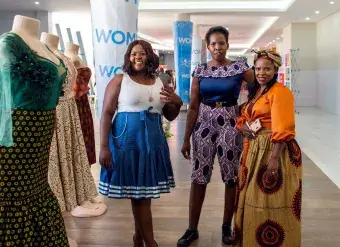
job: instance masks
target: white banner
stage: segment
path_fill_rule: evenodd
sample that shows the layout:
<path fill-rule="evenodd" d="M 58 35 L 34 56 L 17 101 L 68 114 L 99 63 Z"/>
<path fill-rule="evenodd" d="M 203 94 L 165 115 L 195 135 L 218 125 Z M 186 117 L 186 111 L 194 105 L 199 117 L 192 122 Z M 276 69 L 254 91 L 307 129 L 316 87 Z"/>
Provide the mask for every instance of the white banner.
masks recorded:
<path fill-rule="evenodd" d="M 191 72 L 193 72 L 193 71 L 196 67 L 198 65 L 201 63 L 202 49 L 202 40 L 201 38 L 197 36 L 193 36 L 192 43 L 192 49 L 191 66 Z"/>
<path fill-rule="evenodd" d="M 206 63 L 207 61 L 207 48 L 206 43 L 204 39 L 202 39 L 201 48 L 201 63 Z"/>
<path fill-rule="evenodd" d="M 191 74 L 192 74 L 195 68 L 201 63 L 202 50 L 202 40 L 199 36 L 195 36 L 195 34 L 192 39 L 192 47 L 191 64 Z M 191 78 L 190 87 L 190 92 L 191 90 L 192 76 Z"/>
<path fill-rule="evenodd" d="M 98 110 L 97 112 L 99 117 L 101 116 L 104 95 L 107 84 L 115 75 L 123 73 L 121 69 L 124 62 L 124 56 L 128 46 L 131 42 L 137 39 L 138 21 L 138 0 L 91 0 L 92 27 L 93 31 L 94 55 L 95 64 Z"/>

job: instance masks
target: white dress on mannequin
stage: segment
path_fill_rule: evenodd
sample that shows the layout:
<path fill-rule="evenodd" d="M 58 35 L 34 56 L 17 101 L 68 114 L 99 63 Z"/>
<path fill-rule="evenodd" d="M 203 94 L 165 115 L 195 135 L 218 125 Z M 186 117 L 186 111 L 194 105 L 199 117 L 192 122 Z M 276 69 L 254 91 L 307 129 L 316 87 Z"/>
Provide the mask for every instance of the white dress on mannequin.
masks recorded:
<path fill-rule="evenodd" d="M 91 169 L 88 160 L 77 108 L 72 88 L 77 78 L 77 71 L 72 62 L 64 54 L 54 47 L 50 47 L 58 57 L 63 60 L 68 69 L 68 74 L 63 87 L 63 96 L 60 97 L 56 110 L 56 126 L 51 145 L 49 164 L 49 182 L 52 189 L 59 202 L 62 211 L 72 212 L 73 210 L 80 211 L 82 217 L 98 216 L 106 212 L 106 204 L 94 204 L 89 205 L 89 201 L 97 197 L 98 193 L 91 173 Z M 47 34 L 43 34 L 42 38 L 48 38 Z"/>

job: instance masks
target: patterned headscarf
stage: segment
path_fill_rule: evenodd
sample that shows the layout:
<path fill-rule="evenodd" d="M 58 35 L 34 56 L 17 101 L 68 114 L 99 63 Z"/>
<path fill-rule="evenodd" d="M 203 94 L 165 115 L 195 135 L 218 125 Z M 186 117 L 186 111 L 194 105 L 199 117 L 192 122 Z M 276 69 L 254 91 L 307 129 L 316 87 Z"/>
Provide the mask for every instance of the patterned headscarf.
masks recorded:
<path fill-rule="evenodd" d="M 282 65 L 282 58 L 277 52 L 270 50 L 261 50 L 257 51 L 253 50 L 251 51 L 255 53 L 254 61 L 254 65 L 258 59 L 263 58 L 268 60 L 272 62 L 277 69 L 281 67 Z"/>

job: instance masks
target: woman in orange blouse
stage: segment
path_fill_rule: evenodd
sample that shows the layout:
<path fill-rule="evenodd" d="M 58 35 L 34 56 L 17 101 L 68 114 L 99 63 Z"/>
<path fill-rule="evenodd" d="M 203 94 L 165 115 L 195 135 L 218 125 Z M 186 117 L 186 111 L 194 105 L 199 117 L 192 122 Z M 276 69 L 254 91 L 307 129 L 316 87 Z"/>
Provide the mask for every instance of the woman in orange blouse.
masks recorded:
<path fill-rule="evenodd" d="M 300 219 L 301 211 L 302 177 L 302 161 L 300 148 L 295 140 L 295 122 L 294 97 L 288 88 L 277 82 L 278 69 L 281 65 L 281 56 L 273 51 L 258 51 L 255 57 L 255 70 L 256 82 L 254 87 L 249 90 L 248 101 L 243 108 L 242 113 L 238 120 L 237 128 L 244 136 L 244 147 L 237 187 L 237 195 L 235 211 L 234 226 L 235 246 L 240 247 L 258 246 L 263 247 L 299 247 L 301 243 L 301 223 Z M 262 127 L 256 134 L 248 126 L 256 120 L 260 120 Z"/>

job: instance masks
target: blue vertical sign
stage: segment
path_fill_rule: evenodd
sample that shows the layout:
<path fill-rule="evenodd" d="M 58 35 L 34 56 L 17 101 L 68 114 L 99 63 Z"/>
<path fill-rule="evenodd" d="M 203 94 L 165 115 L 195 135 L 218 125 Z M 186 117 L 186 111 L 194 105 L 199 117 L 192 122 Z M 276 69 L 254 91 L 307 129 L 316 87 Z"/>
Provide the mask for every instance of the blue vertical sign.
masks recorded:
<path fill-rule="evenodd" d="M 175 48 L 174 46 L 175 65 L 177 88 L 177 92 L 184 104 L 189 104 L 190 84 L 190 77 L 191 63 L 192 43 L 193 23 L 188 21 L 176 21 L 173 26 L 174 40 Z"/>

